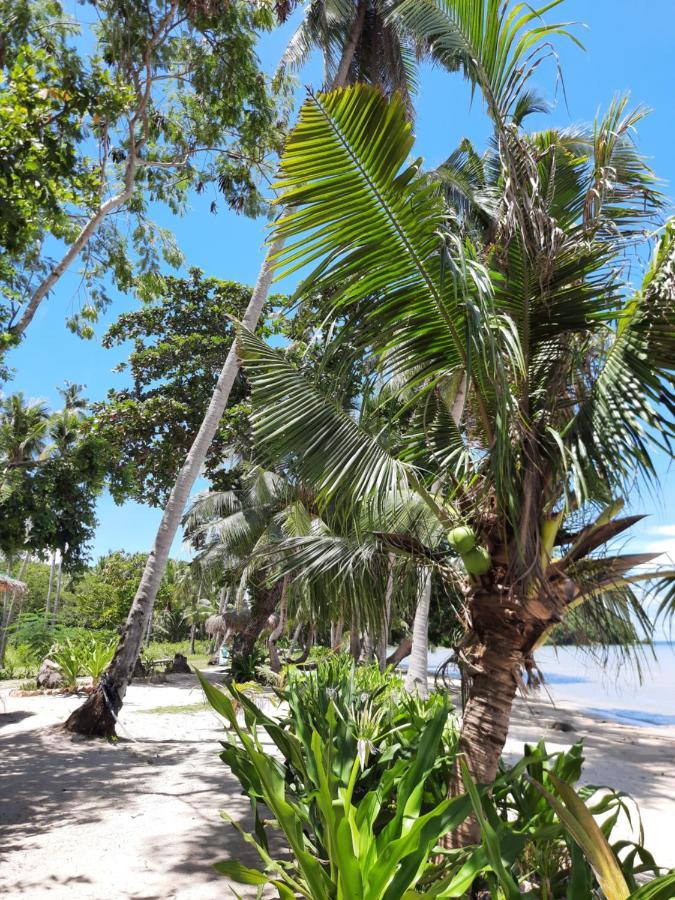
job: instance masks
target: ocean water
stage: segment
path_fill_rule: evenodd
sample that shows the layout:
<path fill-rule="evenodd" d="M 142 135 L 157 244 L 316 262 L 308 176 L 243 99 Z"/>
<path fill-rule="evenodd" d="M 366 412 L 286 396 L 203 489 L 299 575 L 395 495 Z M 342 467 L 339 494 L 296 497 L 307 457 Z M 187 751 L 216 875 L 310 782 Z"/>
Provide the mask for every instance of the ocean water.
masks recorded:
<path fill-rule="evenodd" d="M 647 649 L 641 662 L 642 675 L 641 680 L 634 666 L 622 660 L 619 650 L 610 649 L 608 662 L 603 666 L 583 649 L 574 647 L 546 647 L 535 654 L 536 661 L 544 676 L 544 686 L 539 693 L 543 699 L 549 694 L 555 704 L 571 704 L 596 716 L 611 720 L 646 726 L 675 726 L 675 643 L 661 642 L 654 646 L 653 652 Z M 429 670 L 432 674 L 449 657 L 449 650 L 437 647 L 429 656 Z M 448 674 L 458 676 L 457 672 L 450 669 Z"/>

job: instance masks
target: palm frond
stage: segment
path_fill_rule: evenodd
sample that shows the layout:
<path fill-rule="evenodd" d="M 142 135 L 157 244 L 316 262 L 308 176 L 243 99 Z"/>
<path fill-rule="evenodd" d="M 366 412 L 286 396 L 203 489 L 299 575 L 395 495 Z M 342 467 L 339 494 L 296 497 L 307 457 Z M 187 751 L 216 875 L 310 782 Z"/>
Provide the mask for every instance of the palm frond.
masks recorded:
<path fill-rule="evenodd" d="M 280 465 L 289 467 L 296 475 L 316 489 L 318 498 L 325 502 L 339 494 L 356 503 L 378 496 L 400 493 L 414 474 L 414 470 L 391 456 L 381 444 L 340 407 L 326 398 L 278 352 L 272 349 L 246 329 L 240 328 L 238 340 L 239 351 L 252 385 L 253 412 L 252 426 L 259 447 Z"/>
<path fill-rule="evenodd" d="M 636 473 L 649 479 L 655 472 L 650 451 L 656 446 L 669 448 L 675 429 L 675 221 L 670 221 L 640 292 L 624 304 L 617 317 L 616 329 L 601 370 L 587 398 L 568 427 L 565 438 L 582 495 L 583 484 L 590 480 L 601 479 L 612 486 Z"/>
<path fill-rule="evenodd" d="M 550 42 L 553 37 L 563 36 L 582 46 L 569 28 L 573 23 L 546 24 L 542 17 L 549 11 L 560 5 L 563 0 L 556 0 L 536 9 L 526 3 L 506 3 L 501 0 L 404 0 L 396 6 L 392 14 L 410 34 L 415 35 L 433 59 L 451 71 L 462 70 L 472 84 L 480 89 L 492 118 L 498 121 L 518 112 L 522 117 L 522 98 L 530 78 L 546 56 L 553 54 Z"/>

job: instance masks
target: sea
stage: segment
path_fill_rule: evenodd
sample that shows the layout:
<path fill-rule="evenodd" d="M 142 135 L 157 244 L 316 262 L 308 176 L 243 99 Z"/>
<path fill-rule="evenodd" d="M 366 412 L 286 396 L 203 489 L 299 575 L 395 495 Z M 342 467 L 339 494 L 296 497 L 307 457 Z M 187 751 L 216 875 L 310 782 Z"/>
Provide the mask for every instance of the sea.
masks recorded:
<path fill-rule="evenodd" d="M 544 677 L 544 683 L 537 693 L 545 701 L 547 693 L 555 705 L 572 705 L 590 714 L 607 720 L 648 727 L 663 726 L 675 726 L 675 643 L 663 641 L 642 649 L 638 667 L 623 655 L 621 648 L 609 648 L 606 659 L 595 654 L 587 648 L 573 647 L 544 647 L 535 654 L 535 660 Z M 451 653 L 448 649 L 437 647 L 429 652 L 429 671 L 432 675 Z M 458 672 L 449 666 L 448 675 L 458 677 Z"/>

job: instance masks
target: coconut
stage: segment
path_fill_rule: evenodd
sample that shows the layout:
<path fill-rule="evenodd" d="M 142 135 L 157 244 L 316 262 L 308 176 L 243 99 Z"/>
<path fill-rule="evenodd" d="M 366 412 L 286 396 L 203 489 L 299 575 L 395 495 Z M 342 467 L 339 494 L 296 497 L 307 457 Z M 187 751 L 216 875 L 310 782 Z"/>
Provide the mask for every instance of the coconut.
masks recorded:
<path fill-rule="evenodd" d="M 490 555 L 486 549 L 482 547 L 475 547 L 471 550 L 462 556 L 462 560 L 469 575 L 476 577 L 487 573 L 491 566 L 491 559 Z"/>
<path fill-rule="evenodd" d="M 459 554 L 463 556 L 473 550 L 476 545 L 476 536 L 473 530 L 467 526 L 459 526 L 450 531 L 447 536 L 450 544 Z"/>

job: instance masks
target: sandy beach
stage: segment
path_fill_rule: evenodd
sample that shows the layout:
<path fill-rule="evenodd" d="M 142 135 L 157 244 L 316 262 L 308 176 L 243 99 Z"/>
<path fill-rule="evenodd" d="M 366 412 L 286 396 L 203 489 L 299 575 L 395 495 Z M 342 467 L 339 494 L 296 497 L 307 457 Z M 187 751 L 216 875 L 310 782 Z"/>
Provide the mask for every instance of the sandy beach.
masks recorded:
<path fill-rule="evenodd" d="M 66 898 L 74 900 L 106 900 L 117 898 L 200 900 L 228 896 L 227 882 L 210 868 L 213 861 L 235 856 L 254 866 L 257 858 L 219 816 L 220 809 L 246 821 L 249 802 L 239 794 L 239 784 L 218 758 L 221 723 L 217 716 L 202 705 L 202 695 L 192 676 L 170 676 L 165 684 L 132 684 L 121 716 L 120 741 L 110 744 L 67 736 L 57 727 L 80 701 L 77 697 L 47 696 L 10 696 L 8 682 L 0 691 L 0 748 L 2 787 L 0 798 L 0 849 L 3 896 L 14 898 Z M 566 747 L 583 736 L 586 749 L 585 783 L 611 784 L 631 794 L 640 805 L 646 832 L 646 843 L 662 866 L 675 866 L 672 826 L 675 819 L 675 727 L 640 727 L 591 716 L 572 703 L 554 706 L 542 696 L 534 700 L 518 701 L 506 750 L 508 757 L 520 755 L 523 744 L 544 737 L 551 749 Z M 575 730 L 563 733 L 550 727 L 563 720 Z M 236 886 L 242 896 L 255 896 Z"/>

